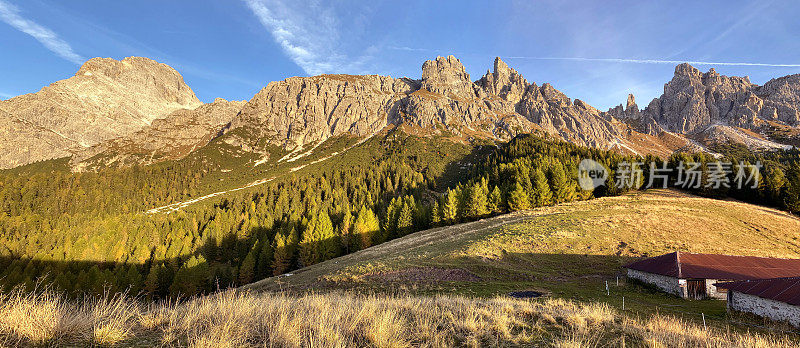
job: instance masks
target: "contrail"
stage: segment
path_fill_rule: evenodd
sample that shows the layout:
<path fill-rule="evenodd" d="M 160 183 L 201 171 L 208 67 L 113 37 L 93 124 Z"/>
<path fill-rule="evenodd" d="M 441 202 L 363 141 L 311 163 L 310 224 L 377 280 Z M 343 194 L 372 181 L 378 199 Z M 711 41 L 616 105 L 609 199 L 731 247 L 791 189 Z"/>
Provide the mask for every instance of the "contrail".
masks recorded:
<path fill-rule="evenodd" d="M 730 66 L 749 66 L 772 67 L 800 67 L 800 64 L 779 64 L 761 63 L 739 62 L 717 62 L 695 61 L 669 60 L 643 59 L 604 58 L 592 58 L 570 57 L 539 57 L 517 56 L 510 56 L 504 58 L 513 59 L 551 60 L 587 61 L 622 63 L 655 64 L 675 64 L 688 63 L 694 65 L 707 65 Z"/>

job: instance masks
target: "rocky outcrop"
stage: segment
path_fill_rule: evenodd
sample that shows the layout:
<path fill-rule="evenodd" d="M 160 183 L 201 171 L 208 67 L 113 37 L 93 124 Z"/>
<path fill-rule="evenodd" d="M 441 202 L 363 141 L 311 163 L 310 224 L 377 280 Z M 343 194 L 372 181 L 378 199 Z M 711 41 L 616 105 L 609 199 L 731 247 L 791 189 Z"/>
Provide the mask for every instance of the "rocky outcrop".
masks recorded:
<path fill-rule="evenodd" d="M 152 124 L 132 134 L 104 142 L 77 152 L 71 159 L 70 163 L 73 169 L 77 171 L 109 166 L 126 166 L 136 164 L 149 164 L 164 160 L 183 158 L 191 152 L 207 144 L 213 139 L 221 134 L 223 129 L 245 105 L 245 101 L 229 101 L 219 98 L 212 103 L 205 104 L 192 110 L 186 109 L 177 110 L 164 118 L 154 120 Z"/>
<path fill-rule="evenodd" d="M 0 102 L 0 133 L 4 141 L 0 143 L 0 168 L 7 168 L 42 160 L 67 156 L 107 140 L 133 133 L 178 109 L 194 109 L 202 104 L 176 71 L 170 67 L 145 58 L 131 57 L 119 61 L 108 58 L 95 58 L 86 62 L 73 77 L 53 83 L 37 92 L 16 97 Z"/>
<path fill-rule="evenodd" d="M 640 131 L 652 135 L 656 135 L 666 131 L 687 136 L 708 143 L 734 141 L 756 148 L 777 148 L 781 146 L 763 138 L 768 129 L 776 126 L 794 128 L 800 125 L 800 75 L 792 75 L 772 80 L 761 86 L 751 83 L 747 77 L 730 77 L 718 74 L 713 68 L 704 74 L 687 63 L 676 66 L 674 77 L 665 85 L 663 94 L 651 102 L 645 109 L 640 111 L 628 105 L 624 110 L 619 106 L 608 111 L 609 115 L 626 121 Z"/>
<path fill-rule="evenodd" d="M 530 85 L 527 80 L 513 69 L 509 68 L 507 64 L 497 57 L 494 62 L 494 71 L 488 71 L 481 79 L 475 82 L 488 94 L 494 95 L 512 103 L 517 103 L 520 101 Z"/>
<path fill-rule="evenodd" d="M 533 124 L 514 111 L 514 102 L 507 101 L 487 92 L 480 81 L 473 83 L 460 61 L 452 56 L 446 58 L 441 57 L 425 62 L 422 68 L 422 77 L 419 81 L 420 88 L 401 100 L 398 109 L 399 113 L 396 123 L 409 124 L 436 132 L 444 130 L 459 136 L 474 136 L 506 139 L 523 130 L 530 131 Z M 499 88 L 500 84 L 506 81 L 494 81 Z M 497 61 L 504 65 L 498 57 Z"/>
<path fill-rule="evenodd" d="M 241 112 L 232 122 L 229 130 L 247 127 L 254 130 L 257 137 L 268 139 L 271 143 L 290 149 L 325 140 L 331 137 L 348 134 L 359 136 L 369 135 L 388 125 L 397 116 L 397 102 L 407 94 L 418 88 L 418 82 L 407 79 L 396 79 L 382 76 L 322 75 L 311 77 L 294 77 L 282 81 L 270 83 L 253 97 L 243 108 Z"/>
<path fill-rule="evenodd" d="M 230 130 L 246 127 L 258 130 L 257 134 L 288 150 L 325 140 L 332 136 L 347 134 L 361 137 L 373 134 L 388 125 L 411 125 L 432 133 L 446 131 L 457 136 L 507 139 L 517 134 L 540 130 L 581 145 L 608 148 L 624 140 L 615 120 L 609 120 L 607 116 L 580 100 L 572 100 L 549 84 L 538 85 L 529 82 L 498 58 L 494 61 L 494 69 L 475 82 L 470 81 L 470 77 L 459 60 L 450 55 L 425 62 L 422 66 L 422 78 L 417 80 L 372 76 L 328 75 L 303 78 L 299 77 L 271 83 L 253 98 L 231 124 Z"/>
<path fill-rule="evenodd" d="M 761 99 L 763 103 L 759 113 L 759 117 L 765 120 L 780 122 L 793 127 L 800 126 L 800 74 L 796 74 L 770 80 L 755 91 L 756 96 Z"/>
<path fill-rule="evenodd" d="M 754 128 L 756 124 L 756 111 L 752 109 L 750 102 L 756 85 L 752 84 L 747 77 L 728 77 L 720 75 L 713 69 L 704 74 L 690 65 L 685 63 L 676 67 L 673 79 L 665 85 L 663 95 L 649 104 L 644 114 L 654 119 L 656 123 L 666 130 L 682 134 L 693 134 L 701 131 L 710 125 L 722 122 L 729 125 L 746 128 Z"/>
<path fill-rule="evenodd" d="M 452 55 L 447 57 L 438 57 L 434 60 L 426 61 L 422 66 L 421 88 L 433 93 L 452 98 L 470 99 L 479 98 L 483 96 L 472 82 L 469 75 L 459 60 Z"/>

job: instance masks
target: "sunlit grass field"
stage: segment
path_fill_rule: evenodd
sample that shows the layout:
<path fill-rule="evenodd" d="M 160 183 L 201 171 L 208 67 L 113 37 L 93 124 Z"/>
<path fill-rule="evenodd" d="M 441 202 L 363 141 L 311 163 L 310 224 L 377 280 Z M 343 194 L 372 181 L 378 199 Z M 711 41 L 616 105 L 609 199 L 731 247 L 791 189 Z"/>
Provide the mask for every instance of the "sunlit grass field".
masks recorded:
<path fill-rule="evenodd" d="M 233 290 L 180 302 L 150 303 L 124 296 L 76 301 L 45 291 L 34 294 L 15 293 L 0 295 L 0 346 L 54 346 L 277 347 L 329 347 L 362 346 L 382 347 L 517 346 L 593 347 L 610 346 L 687 347 L 789 347 L 798 345 L 795 329 L 746 315 L 728 313 L 722 300 L 687 301 L 626 280 L 622 266 L 637 258 L 678 250 L 700 252 L 800 258 L 800 244 L 797 239 L 800 220 L 781 211 L 737 202 L 706 199 L 674 191 L 655 190 L 573 203 L 498 216 L 464 224 L 426 230 L 351 254 Z M 542 297 L 526 299 L 508 297 L 510 292 L 526 290 L 542 293 Z"/>
<path fill-rule="evenodd" d="M 402 295 L 361 295 L 345 292 L 293 295 L 226 291 L 180 304 L 143 305 L 122 296 L 74 304 L 48 292 L 39 296 L 16 294 L 0 296 L 0 346 L 98 346 L 233 347 L 356 347 L 543 346 L 566 347 L 618 346 L 687 347 L 791 347 L 797 343 L 789 337 L 770 334 L 740 333 L 724 328 L 708 328 L 671 316 L 630 317 L 603 303 L 582 303 L 557 299 L 548 299 L 533 301 L 499 297 L 488 299 L 448 295 L 426 296 Z"/>
<path fill-rule="evenodd" d="M 613 197 L 572 203 L 504 215 L 469 223 L 423 231 L 349 255 L 296 271 L 292 275 L 270 278 L 251 285 L 249 289 L 302 291 L 325 289 L 344 289 L 369 292 L 432 295 L 443 293 L 483 297 L 503 296 L 513 291 L 534 290 L 552 298 L 605 303 L 621 311 L 625 300 L 625 311 L 631 315 L 674 314 L 699 323 L 704 316 L 711 325 L 728 325 L 731 321 L 723 300 L 687 301 L 626 280 L 623 266 L 639 257 L 659 255 L 677 250 L 694 252 L 800 258 L 800 219 L 779 210 L 733 201 L 708 199 L 669 190 L 652 190 Z M 764 324 L 759 320 L 747 324 Z M 742 324 L 741 329 L 752 328 Z"/>

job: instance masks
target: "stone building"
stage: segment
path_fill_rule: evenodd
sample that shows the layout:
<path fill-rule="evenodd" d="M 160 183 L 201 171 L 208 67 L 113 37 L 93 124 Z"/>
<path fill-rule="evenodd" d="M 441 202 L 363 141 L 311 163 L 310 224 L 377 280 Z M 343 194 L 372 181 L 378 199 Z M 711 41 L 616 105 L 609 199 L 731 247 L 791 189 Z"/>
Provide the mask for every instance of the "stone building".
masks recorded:
<path fill-rule="evenodd" d="M 713 285 L 721 282 L 800 276 L 800 259 L 788 259 L 742 256 L 675 252 L 634 262 L 626 266 L 628 277 L 653 285 L 668 293 L 687 299 L 702 299 L 706 298 L 725 299 L 728 291 L 724 288 L 719 288 Z"/>
<path fill-rule="evenodd" d="M 800 277 L 779 278 L 741 281 L 716 284 L 718 288 L 727 290 L 727 306 L 729 310 L 746 312 L 778 321 L 786 321 L 796 327 L 800 327 Z"/>

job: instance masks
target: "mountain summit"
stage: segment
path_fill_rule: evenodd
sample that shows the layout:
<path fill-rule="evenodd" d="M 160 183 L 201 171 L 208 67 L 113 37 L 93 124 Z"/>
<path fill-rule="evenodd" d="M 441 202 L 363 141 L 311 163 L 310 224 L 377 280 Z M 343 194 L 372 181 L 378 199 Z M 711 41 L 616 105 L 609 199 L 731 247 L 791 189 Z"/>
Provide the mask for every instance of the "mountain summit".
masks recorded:
<path fill-rule="evenodd" d="M 0 102 L 0 134 L 4 140 L 0 145 L 0 169 L 47 159 L 68 156 L 81 149 L 135 132 L 178 109 L 194 109 L 202 104 L 177 71 L 166 65 L 142 57 L 130 57 L 119 61 L 108 58 L 94 58 L 86 62 L 73 77 L 56 82 L 35 93 L 23 95 Z"/>
<path fill-rule="evenodd" d="M 623 111 L 620 106 L 609 111 L 612 116 L 631 121 L 638 126 L 638 130 L 653 135 L 670 132 L 683 135 L 706 144 L 731 141 L 758 148 L 780 148 L 785 146 L 781 143 L 797 145 L 797 139 L 782 137 L 782 133 L 797 134 L 797 128 L 800 124 L 800 75 L 791 75 L 772 80 L 761 86 L 751 83 L 748 77 L 725 76 L 718 73 L 712 67 L 708 72 L 704 73 L 686 63 L 676 66 L 673 79 L 665 84 L 662 96 L 653 100 L 644 110 L 639 111 L 629 98 L 628 107 Z"/>

